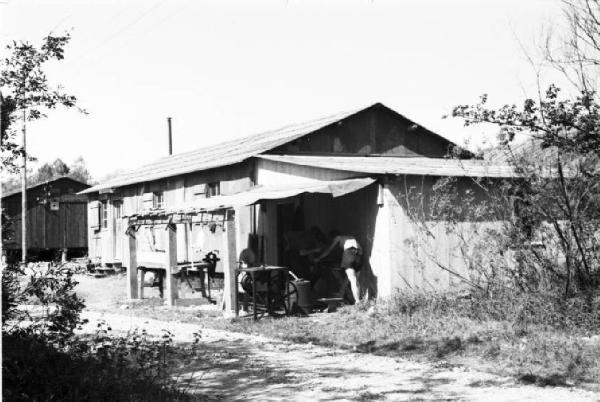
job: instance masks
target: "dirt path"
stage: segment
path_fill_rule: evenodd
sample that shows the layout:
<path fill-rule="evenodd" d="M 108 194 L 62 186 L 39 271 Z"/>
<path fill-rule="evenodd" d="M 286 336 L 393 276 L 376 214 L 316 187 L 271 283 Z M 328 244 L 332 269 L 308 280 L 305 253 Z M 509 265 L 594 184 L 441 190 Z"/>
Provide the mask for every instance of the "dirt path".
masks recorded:
<path fill-rule="evenodd" d="M 513 401 L 531 400 L 550 401 L 600 401 L 600 395 L 578 389 L 558 388 L 543 388 L 516 384 L 513 379 L 463 369 L 451 368 L 403 360 L 326 348 L 309 344 L 302 345 L 256 336 L 202 328 L 202 346 L 210 358 L 185 368 L 187 372 L 184 378 L 195 378 L 193 389 L 216 400 L 319 400 L 323 401 L 354 400 L 484 400 Z M 113 331 L 126 331 L 136 328 L 145 329 L 151 334 L 160 335 L 163 328 L 169 329 L 174 335 L 174 342 L 193 342 L 192 334 L 199 329 L 198 325 L 174 322 L 166 322 L 140 317 L 134 313 L 113 314 L 87 311 L 83 315 L 90 320 L 84 331 L 93 331 L 98 320 L 106 320 L 112 327 Z"/>

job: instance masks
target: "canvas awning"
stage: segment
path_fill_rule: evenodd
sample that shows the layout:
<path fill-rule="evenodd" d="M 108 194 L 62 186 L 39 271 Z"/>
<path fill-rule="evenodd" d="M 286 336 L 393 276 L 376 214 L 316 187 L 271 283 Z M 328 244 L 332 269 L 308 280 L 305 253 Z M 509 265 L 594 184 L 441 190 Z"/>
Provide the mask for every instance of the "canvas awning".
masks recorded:
<path fill-rule="evenodd" d="M 257 186 L 247 191 L 231 195 L 219 196 L 201 199 L 173 208 L 169 208 L 145 210 L 130 216 L 130 218 L 137 218 L 164 219 L 169 216 L 178 215 L 194 215 L 198 213 L 216 211 L 236 207 L 251 205 L 263 200 L 283 199 L 305 193 L 317 193 L 330 194 L 334 197 L 342 196 L 359 190 L 375 182 L 374 178 L 355 178 L 332 181 L 322 181 L 312 180 L 302 183 L 285 184 L 262 186 Z"/>
<path fill-rule="evenodd" d="M 310 181 L 305 183 L 285 184 L 262 186 L 255 187 L 248 191 L 233 195 L 217 197 L 223 201 L 224 205 L 237 206 L 245 206 L 254 204 L 261 200 L 283 199 L 305 193 L 317 193 L 330 194 L 334 197 L 342 196 L 359 190 L 373 183 L 376 180 L 372 178 L 357 178 L 332 181 Z M 207 201 L 211 200 L 210 197 Z"/>

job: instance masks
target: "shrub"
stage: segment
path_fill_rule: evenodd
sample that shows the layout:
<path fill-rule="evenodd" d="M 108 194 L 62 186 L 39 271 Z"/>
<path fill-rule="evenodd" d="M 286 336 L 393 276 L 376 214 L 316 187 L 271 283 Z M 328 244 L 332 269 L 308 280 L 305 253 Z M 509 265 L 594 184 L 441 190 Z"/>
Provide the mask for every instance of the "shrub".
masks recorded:
<path fill-rule="evenodd" d="M 74 329 L 85 322 L 79 317 L 85 303 L 73 292 L 76 284 L 70 272 L 58 272 L 52 268 L 45 272 L 38 272 L 26 278 L 23 271 L 16 266 L 10 266 L 3 270 L 2 276 L 3 304 L 2 316 L 3 370 L 3 399 L 8 400 L 115 400 L 119 401 L 192 400 L 191 396 L 177 389 L 168 369 L 169 358 L 174 352 L 172 334 L 166 329 L 160 339 L 151 338 L 145 331 L 134 330 L 125 336 L 113 336 L 107 322 L 100 322 L 94 335 L 86 338 L 74 337 Z M 18 307 L 24 304 L 36 306 L 33 313 Z M 200 334 L 195 334 L 197 345 Z"/>
<path fill-rule="evenodd" d="M 160 354 L 161 344 L 142 342 L 138 346 L 138 353 L 145 356 L 138 360 L 142 365 L 137 367 L 128 363 L 125 345 L 135 337 L 116 338 L 108 342 L 96 343 L 99 339 L 86 342 L 80 341 L 70 343 L 69 348 L 61 350 L 50 345 L 44 338 L 3 333 L 3 399 L 12 401 L 27 400 L 73 400 L 140 401 L 183 401 L 194 400 L 190 396 L 165 383 L 162 376 L 155 376 L 156 364 L 148 359 L 151 355 Z"/>

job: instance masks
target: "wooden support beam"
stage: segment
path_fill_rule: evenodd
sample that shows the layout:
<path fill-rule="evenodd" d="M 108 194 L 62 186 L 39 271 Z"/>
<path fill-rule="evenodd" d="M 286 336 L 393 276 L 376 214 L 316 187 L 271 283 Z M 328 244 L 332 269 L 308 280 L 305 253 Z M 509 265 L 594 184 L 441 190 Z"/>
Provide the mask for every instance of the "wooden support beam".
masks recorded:
<path fill-rule="evenodd" d="M 221 259 L 223 263 L 224 277 L 224 315 L 231 315 L 235 314 L 235 309 L 237 302 L 237 287 L 235 271 L 237 267 L 236 233 L 235 228 L 235 217 L 232 210 L 231 213 L 231 218 L 223 223 L 225 231 L 224 242 L 221 253 Z"/>
<path fill-rule="evenodd" d="M 136 242 L 136 232 L 130 227 L 127 232 L 128 242 L 129 247 L 127 271 L 128 284 L 127 289 L 127 296 L 129 300 L 135 299 L 143 297 L 143 292 L 138 293 L 138 285 L 139 281 L 138 278 Z M 141 284 L 143 287 L 143 276 Z"/>
<path fill-rule="evenodd" d="M 172 275 L 177 265 L 177 246 L 176 225 L 172 224 L 168 224 L 166 228 L 167 234 L 167 240 L 165 250 L 165 263 L 166 275 L 165 273 L 166 301 L 167 305 L 171 306 L 175 305 L 175 301 L 178 297 L 178 292 L 176 278 Z"/>
<path fill-rule="evenodd" d="M 138 291 L 138 298 L 143 300 L 144 296 L 145 272 L 147 272 L 143 269 L 138 269 L 137 275 L 138 277 L 137 281 Z"/>

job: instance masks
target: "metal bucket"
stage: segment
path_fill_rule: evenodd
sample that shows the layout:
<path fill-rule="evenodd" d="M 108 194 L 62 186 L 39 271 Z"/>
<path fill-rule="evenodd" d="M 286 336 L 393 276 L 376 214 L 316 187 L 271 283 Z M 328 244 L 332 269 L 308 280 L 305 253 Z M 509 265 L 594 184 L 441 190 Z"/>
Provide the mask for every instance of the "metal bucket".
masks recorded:
<path fill-rule="evenodd" d="M 293 282 L 297 290 L 296 303 L 299 309 L 306 314 L 310 313 L 312 309 L 312 300 L 311 283 L 307 280 L 300 279 Z"/>

